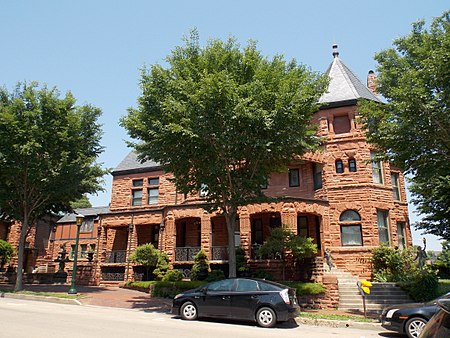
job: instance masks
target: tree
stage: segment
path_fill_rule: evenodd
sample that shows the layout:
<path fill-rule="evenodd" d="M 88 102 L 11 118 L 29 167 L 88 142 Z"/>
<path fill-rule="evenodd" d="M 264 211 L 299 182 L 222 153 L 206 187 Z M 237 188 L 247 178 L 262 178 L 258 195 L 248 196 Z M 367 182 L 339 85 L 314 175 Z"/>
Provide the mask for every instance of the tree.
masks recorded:
<path fill-rule="evenodd" d="M 37 82 L 19 84 L 10 94 L 4 87 L 0 89 L 0 209 L 12 219 L 19 221 L 21 225 L 18 253 L 18 266 L 15 290 L 22 290 L 22 275 L 25 241 L 29 228 L 45 215 L 71 210 L 69 202 L 82 197 L 85 193 L 94 193 L 101 190 L 102 177 L 106 172 L 95 162 L 97 157 L 104 149 L 100 146 L 101 128 L 97 121 L 101 113 L 100 109 L 89 105 L 77 106 L 75 98 L 68 92 L 63 99 L 56 88 L 39 87 Z"/>
<path fill-rule="evenodd" d="M 363 102 L 360 109 L 368 134 L 368 140 L 385 153 L 385 158 L 412 176 L 410 189 L 418 210 L 424 217 L 415 227 L 429 233 L 434 234 L 448 240 L 450 236 L 450 157 L 450 121 L 449 117 L 450 89 L 450 74 L 449 70 L 450 54 L 450 12 L 445 12 L 441 17 L 435 18 L 428 31 L 423 20 L 415 23 L 410 34 L 395 40 L 394 47 L 378 53 L 375 58 L 379 64 L 378 73 L 377 90 L 387 99 L 387 104 L 380 104 Z"/>
<path fill-rule="evenodd" d="M 152 244 L 148 243 L 137 247 L 133 254 L 130 256 L 129 260 L 133 262 L 143 266 L 146 270 L 146 280 L 149 280 L 149 273 L 151 267 L 156 267 L 157 263 L 160 258 L 160 253 Z"/>
<path fill-rule="evenodd" d="M 313 243 L 313 238 L 306 238 L 298 236 L 294 233 L 284 227 L 273 228 L 268 238 L 259 249 L 258 254 L 264 257 L 274 259 L 278 258 L 282 260 L 282 277 L 285 281 L 285 269 L 287 256 L 291 256 L 297 260 L 314 256 L 317 252 L 317 245 Z"/>
<path fill-rule="evenodd" d="M 317 109 L 316 103 L 326 87 L 326 79 L 293 61 L 287 62 L 279 55 L 270 60 L 262 56 L 252 41 L 243 50 L 232 37 L 226 41 L 212 40 L 204 48 L 200 47 L 197 31 L 193 31 L 183 46 L 176 47 L 167 58 L 168 67 L 153 65 L 142 70 L 141 86 L 142 92 L 137 109 L 129 109 L 128 114 L 120 121 L 131 137 L 139 141 L 132 144 L 142 160 L 156 160 L 166 172 L 173 173 L 175 186 L 182 193 L 197 193 L 201 190 L 207 192 L 205 199 L 207 210 L 221 212 L 226 220 L 228 235 L 229 277 L 236 277 L 236 262 L 234 236 L 237 208 L 262 198 L 261 187 L 272 172 L 285 170 L 293 157 L 313 148 L 317 141 L 310 123 L 311 116 Z"/>
<path fill-rule="evenodd" d="M 0 240 L 0 270 L 2 269 L 5 264 L 9 262 L 14 253 L 14 249 L 12 245 L 9 243 L 3 240 Z"/>
<path fill-rule="evenodd" d="M 91 208 L 92 206 L 91 202 L 90 202 L 88 197 L 85 195 L 82 196 L 82 197 L 74 201 L 70 202 L 70 205 L 73 210 L 83 208 Z"/>

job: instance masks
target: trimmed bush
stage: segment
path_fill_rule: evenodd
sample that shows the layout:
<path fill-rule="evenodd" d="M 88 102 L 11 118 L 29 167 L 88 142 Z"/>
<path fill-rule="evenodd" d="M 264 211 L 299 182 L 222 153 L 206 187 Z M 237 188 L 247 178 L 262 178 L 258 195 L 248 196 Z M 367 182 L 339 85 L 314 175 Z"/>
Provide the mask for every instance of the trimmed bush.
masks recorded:
<path fill-rule="evenodd" d="M 213 271 L 209 272 L 207 278 L 204 280 L 207 282 L 211 282 L 221 280 L 225 278 L 225 274 L 224 273 L 222 270 L 211 270 Z"/>
<path fill-rule="evenodd" d="M 163 276 L 162 281 L 176 282 L 182 280 L 183 276 L 182 272 L 179 270 L 170 270 Z"/>

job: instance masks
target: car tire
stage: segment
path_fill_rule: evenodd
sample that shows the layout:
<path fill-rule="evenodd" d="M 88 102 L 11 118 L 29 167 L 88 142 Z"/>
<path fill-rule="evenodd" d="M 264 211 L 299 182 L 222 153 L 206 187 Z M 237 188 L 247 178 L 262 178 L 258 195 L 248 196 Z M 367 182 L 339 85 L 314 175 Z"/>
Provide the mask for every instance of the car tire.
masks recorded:
<path fill-rule="evenodd" d="M 414 317 L 409 319 L 406 323 L 405 327 L 405 331 L 406 335 L 410 338 L 418 338 L 423 329 L 427 322 L 428 321 L 423 318 L 418 317 Z"/>
<path fill-rule="evenodd" d="M 268 307 L 262 307 L 257 311 L 256 316 L 256 321 L 259 326 L 267 328 L 273 327 L 276 323 L 277 319 L 275 311 Z"/>
<path fill-rule="evenodd" d="M 187 320 L 193 320 L 197 319 L 198 315 L 198 312 L 196 307 L 194 303 L 190 302 L 185 302 L 181 307 L 180 311 L 180 315 L 182 319 Z"/>

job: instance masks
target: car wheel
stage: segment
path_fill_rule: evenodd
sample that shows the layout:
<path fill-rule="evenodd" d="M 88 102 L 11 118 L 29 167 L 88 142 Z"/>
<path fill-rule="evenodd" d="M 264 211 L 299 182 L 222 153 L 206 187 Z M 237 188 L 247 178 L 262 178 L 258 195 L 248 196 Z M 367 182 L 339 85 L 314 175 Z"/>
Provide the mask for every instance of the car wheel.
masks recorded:
<path fill-rule="evenodd" d="M 427 322 L 427 320 L 417 317 L 415 317 L 408 320 L 405 326 L 405 332 L 409 338 L 415 338 L 419 337 L 419 336 Z"/>
<path fill-rule="evenodd" d="M 181 307 L 180 314 L 182 319 L 187 320 L 193 320 L 197 319 L 198 314 L 196 306 L 191 302 L 185 302 Z"/>
<path fill-rule="evenodd" d="M 276 324 L 277 318 L 276 319 L 276 314 L 271 308 L 267 307 L 263 307 L 258 310 L 256 316 L 256 320 L 258 325 L 262 327 L 268 328 L 272 327 Z"/>

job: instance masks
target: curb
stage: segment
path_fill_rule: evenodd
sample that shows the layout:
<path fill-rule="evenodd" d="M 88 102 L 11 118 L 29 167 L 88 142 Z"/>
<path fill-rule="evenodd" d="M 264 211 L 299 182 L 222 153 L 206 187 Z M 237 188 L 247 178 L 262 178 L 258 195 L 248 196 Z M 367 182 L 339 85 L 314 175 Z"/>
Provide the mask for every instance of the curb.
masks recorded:
<path fill-rule="evenodd" d="M 345 327 L 354 328 L 372 330 L 382 330 L 381 323 L 373 323 L 359 322 L 348 320 L 347 321 L 341 320 L 312 319 L 308 318 L 296 317 L 295 320 L 298 324 L 303 324 L 317 326 L 323 326 L 339 328 L 347 328 Z"/>
<path fill-rule="evenodd" d="M 26 294 L 4 293 L 0 293 L 0 298 L 4 298 L 19 299 L 25 300 L 40 301 L 52 303 L 66 304 L 75 305 L 82 305 L 82 303 L 76 299 L 60 298 L 56 297 L 44 296 L 30 295 Z"/>

